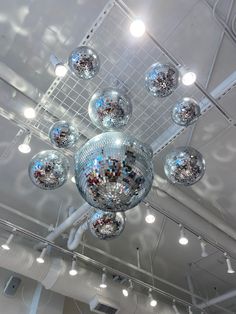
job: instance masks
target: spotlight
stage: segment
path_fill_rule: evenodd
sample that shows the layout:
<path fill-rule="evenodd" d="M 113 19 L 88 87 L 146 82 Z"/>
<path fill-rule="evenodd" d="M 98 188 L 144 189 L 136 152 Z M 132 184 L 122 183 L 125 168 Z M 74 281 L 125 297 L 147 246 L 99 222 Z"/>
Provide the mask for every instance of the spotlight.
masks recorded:
<path fill-rule="evenodd" d="M 190 71 L 186 71 L 186 72 L 182 74 L 182 83 L 187 86 L 189 86 L 195 83 L 196 79 L 196 74 L 194 72 Z"/>
<path fill-rule="evenodd" d="M 10 234 L 6 242 L 3 244 L 1 246 L 2 249 L 5 250 L 9 251 L 10 249 L 10 244 L 13 239 L 14 235 L 13 233 L 11 234 Z M 17 230 L 13 229 L 14 232 Z"/>
<path fill-rule="evenodd" d="M 71 179 L 72 182 L 75 183 L 76 183 L 75 178 L 75 176 L 72 176 Z"/>
<path fill-rule="evenodd" d="M 201 257 L 207 257 L 208 255 L 207 250 L 206 252 L 206 247 L 207 243 L 203 240 L 201 239 L 203 238 L 199 237 L 201 249 Z"/>
<path fill-rule="evenodd" d="M 131 35 L 137 38 L 142 36 L 145 32 L 145 26 L 144 22 L 140 19 L 135 19 L 130 25 L 130 31 Z"/>
<path fill-rule="evenodd" d="M 124 297 L 128 297 L 129 293 L 133 288 L 133 285 L 131 280 L 129 280 L 129 287 L 127 288 L 122 289 L 122 294 L 123 292 Z"/>
<path fill-rule="evenodd" d="M 231 261 L 229 255 L 226 253 L 224 253 L 224 255 L 226 258 L 227 269 L 227 273 L 231 274 L 235 273 L 235 271 L 232 267 Z"/>
<path fill-rule="evenodd" d="M 156 307 L 157 305 L 157 300 L 154 299 L 151 292 L 152 292 L 152 289 L 149 289 L 149 303 L 151 307 Z"/>
<path fill-rule="evenodd" d="M 100 285 L 100 288 L 105 289 L 107 288 L 107 282 L 106 284 L 107 277 L 105 271 L 105 269 L 103 269 L 102 278 Z"/>
<path fill-rule="evenodd" d="M 184 229 L 182 225 L 180 223 L 179 228 L 180 226 L 180 232 L 179 243 L 182 245 L 187 245 L 188 243 L 188 239 L 185 235 Z"/>
<path fill-rule="evenodd" d="M 146 216 L 145 219 L 146 223 L 151 224 L 155 222 L 155 216 L 148 211 Z"/>
<path fill-rule="evenodd" d="M 25 118 L 30 119 L 34 119 L 36 116 L 36 112 L 34 108 L 29 107 L 24 110 L 24 114 Z"/>
<path fill-rule="evenodd" d="M 175 313 L 176 314 L 180 314 L 180 312 L 179 312 L 175 303 L 175 298 L 173 301 L 172 307 Z"/>
<path fill-rule="evenodd" d="M 69 272 L 70 276 L 75 276 L 79 273 L 78 272 L 76 269 L 76 256 L 73 256 L 72 260 L 72 264 L 71 268 Z"/>
<path fill-rule="evenodd" d="M 45 247 L 42 251 L 40 255 L 36 260 L 39 264 L 43 264 L 45 262 L 44 258 L 46 254 L 47 250 L 47 247 Z"/>
<path fill-rule="evenodd" d="M 51 55 L 50 58 L 50 60 L 52 64 L 54 67 L 54 71 L 56 76 L 60 77 L 64 77 L 66 74 L 68 70 L 66 66 L 61 62 L 59 60 L 55 55 Z"/>
<path fill-rule="evenodd" d="M 21 153 L 26 154 L 30 152 L 31 150 L 31 148 L 29 144 L 30 144 L 31 136 L 31 134 L 27 134 L 25 137 L 24 141 L 23 142 L 23 143 L 18 146 L 18 149 Z"/>
<path fill-rule="evenodd" d="M 191 306 L 188 307 L 188 312 L 189 314 L 193 314 Z"/>

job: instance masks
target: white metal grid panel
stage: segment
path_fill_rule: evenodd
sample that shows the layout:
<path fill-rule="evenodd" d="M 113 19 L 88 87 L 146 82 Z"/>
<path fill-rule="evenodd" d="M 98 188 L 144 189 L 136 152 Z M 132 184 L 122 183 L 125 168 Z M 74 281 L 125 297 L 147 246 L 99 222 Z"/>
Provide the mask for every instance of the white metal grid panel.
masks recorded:
<path fill-rule="evenodd" d="M 133 114 L 131 119 L 125 130 L 128 133 L 135 135 L 138 139 L 151 145 L 158 139 L 161 148 L 174 137 L 173 130 L 173 123 L 171 119 L 171 109 L 177 100 L 187 96 L 193 97 L 200 102 L 204 96 L 193 86 L 187 87 L 180 84 L 173 94 L 165 98 L 156 98 L 149 94 L 145 87 L 144 79 L 146 70 L 155 62 L 168 63 L 170 62 L 166 56 L 162 53 L 149 36 L 145 35 L 140 39 L 132 38 L 129 32 L 129 27 L 130 21 L 126 14 L 118 6 L 113 4 L 108 11 L 103 12 L 104 17 L 101 23 L 95 23 L 95 28 L 92 28 L 82 43 L 94 48 L 99 55 L 101 63 L 101 67 L 97 76 L 88 81 L 80 79 L 75 76 L 69 71 L 67 75 L 62 79 L 56 79 L 45 94 L 42 100 L 37 107 L 37 120 L 30 122 L 31 127 L 38 130 L 45 135 L 48 134 L 49 129 L 53 121 L 58 120 L 64 120 L 73 121 L 76 125 L 81 134 L 80 140 L 78 146 L 82 145 L 86 140 L 102 132 L 91 124 L 88 114 L 88 104 L 90 99 L 97 89 L 113 86 L 125 89 L 133 104 Z M 177 127 L 178 132 L 183 128 Z M 172 129 L 172 133 L 167 131 Z"/>

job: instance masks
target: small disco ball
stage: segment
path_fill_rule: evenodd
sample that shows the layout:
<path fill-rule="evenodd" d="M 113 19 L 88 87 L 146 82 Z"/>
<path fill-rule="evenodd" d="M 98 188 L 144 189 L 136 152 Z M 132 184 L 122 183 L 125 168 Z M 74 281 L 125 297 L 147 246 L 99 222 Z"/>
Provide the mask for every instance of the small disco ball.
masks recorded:
<path fill-rule="evenodd" d="M 81 46 L 72 51 L 72 52 L 69 57 L 68 63 L 69 67 L 73 74 L 77 75 L 78 76 L 83 79 L 90 79 L 94 77 L 98 72 L 100 67 L 100 63 L 99 58 L 97 54 L 92 48 L 85 46 Z"/>
<path fill-rule="evenodd" d="M 182 126 L 187 126 L 193 124 L 197 120 L 201 113 L 200 107 L 194 99 L 186 97 L 187 98 L 184 98 L 180 101 L 176 103 L 172 111 L 172 118 L 175 123 Z"/>
<path fill-rule="evenodd" d="M 202 156 L 200 152 L 195 149 L 191 147 L 180 147 L 169 153 L 165 158 L 164 170 L 167 177 L 170 182 L 177 184 L 186 186 L 194 184 L 202 178 L 205 172 L 205 161 Z"/>
<path fill-rule="evenodd" d="M 119 91 L 112 88 L 108 88 L 106 89 L 97 91 L 92 97 L 90 101 L 88 110 L 90 118 L 95 126 L 101 129 L 106 130 L 116 130 L 124 127 L 128 122 L 131 117 L 132 113 L 132 105 L 128 97 Z"/>
<path fill-rule="evenodd" d="M 101 210 L 97 210 L 92 213 L 92 214 L 88 219 L 88 226 L 93 236 L 94 236 L 102 240 L 104 240 L 113 239 L 117 237 L 121 234 L 125 227 L 125 214 L 121 212 L 109 212 Z"/>
<path fill-rule="evenodd" d="M 54 123 L 50 129 L 49 134 L 49 136 L 51 143 L 60 148 L 69 148 L 75 145 L 79 138 L 79 134 L 76 128 L 69 123 L 65 121 L 59 121 L 55 123 Z"/>
<path fill-rule="evenodd" d="M 28 172 L 29 170 L 29 176 L 32 182 L 38 187 L 45 190 L 52 190 L 57 188 L 63 185 L 67 180 L 69 168 L 69 163 L 66 157 L 61 153 L 57 151 L 53 150 L 47 150 L 37 153 L 32 159 L 29 165 Z"/>
<path fill-rule="evenodd" d="M 151 188 L 153 179 L 152 162 L 152 151 L 150 147 L 130 136 L 120 132 L 107 132 L 96 136 L 90 140 L 82 147 L 78 151 L 75 155 L 75 176 L 77 187 L 83 198 L 92 206 L 107 211 L 123 211 L 132 208 L 141 202 L 146 196 Z"/>
<path fill-rule="evenodd" d="M 164 97 L 168 96 L 177 88 L 179 79 L 179 73 L 177 69 L 172 65 L 168 64 L 164 64 L 156 63 L 151 66 L 146 73 L 145 80 L 146 87 L 149 92 L 154 96 L 159 97 Z"/>

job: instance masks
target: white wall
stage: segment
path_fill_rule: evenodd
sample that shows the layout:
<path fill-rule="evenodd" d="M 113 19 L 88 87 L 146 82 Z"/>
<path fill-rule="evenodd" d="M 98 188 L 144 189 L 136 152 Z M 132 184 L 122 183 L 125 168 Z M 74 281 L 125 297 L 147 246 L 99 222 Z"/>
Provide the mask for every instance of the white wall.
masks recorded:
<path fill-rule="evenodd" d="M 37 285 L 37 282 L 33 280 L 20 275 L 15 275 L 23 279 L 14 297 L 6 297 L 3 293 L 4 287 L 9 278 L 13 273 L 0 267 L 0 313 L 9 314 L 30 314 L 30 308 L 35 289 Z M 50 291 L 44 289 L 41 296 L 37 314 L 62 314 L 63 312 L 64 300 L 63 296 Z"/>

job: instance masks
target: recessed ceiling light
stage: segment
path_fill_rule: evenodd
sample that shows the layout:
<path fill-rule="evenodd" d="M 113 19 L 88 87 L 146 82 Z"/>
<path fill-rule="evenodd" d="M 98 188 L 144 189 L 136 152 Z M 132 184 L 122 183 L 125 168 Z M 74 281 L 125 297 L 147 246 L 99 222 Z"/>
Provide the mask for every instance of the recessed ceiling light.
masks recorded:
<path fill-rule="evenodd" d="M 155 222 L 155 216 L 151 214 L 147 214 L 145 218 L 145 221 L 149 224 L 151 224 Z"/>
<path fill-rule="evenodd" d="M 31 151 L 31 147 L 27 144 L 23 144 L 25 143 L 21 144 L 18 146 L 18 150 L 22 153 L 26 154 L 30 152 Z"/>
<path fill-rule="evenodd" d="M 65 65 L 64 65 L 60 63 L 56 65 L 55 68 L 55 75 L 59 77 L 64 77 L 66 74 L 68 70 Z"/>
<path fill-rule="evenodd" d="M 26 108 L 24 111 L 24 116 L 28 119 L 32 119 L 36 117 L 36 113 L 34 108 L 28 107 L 30 108 Z"/>
<path fill-rule="evenodd" d="M 137 37 L 137 38 L 142 36 L 145 32 L 145 26 L 144 22 L 140 19 L 135 19 L 130 25 L 130 34 L 131 32 L 132 36 Z"/>
<path fill-rule="evenodd" d="M 189 86 L 195 83 L 196 79 L 196 74 L 194 72 L 190 71 L 186 72 L 182 75 L 182 83 L 187 86 Z"/>

